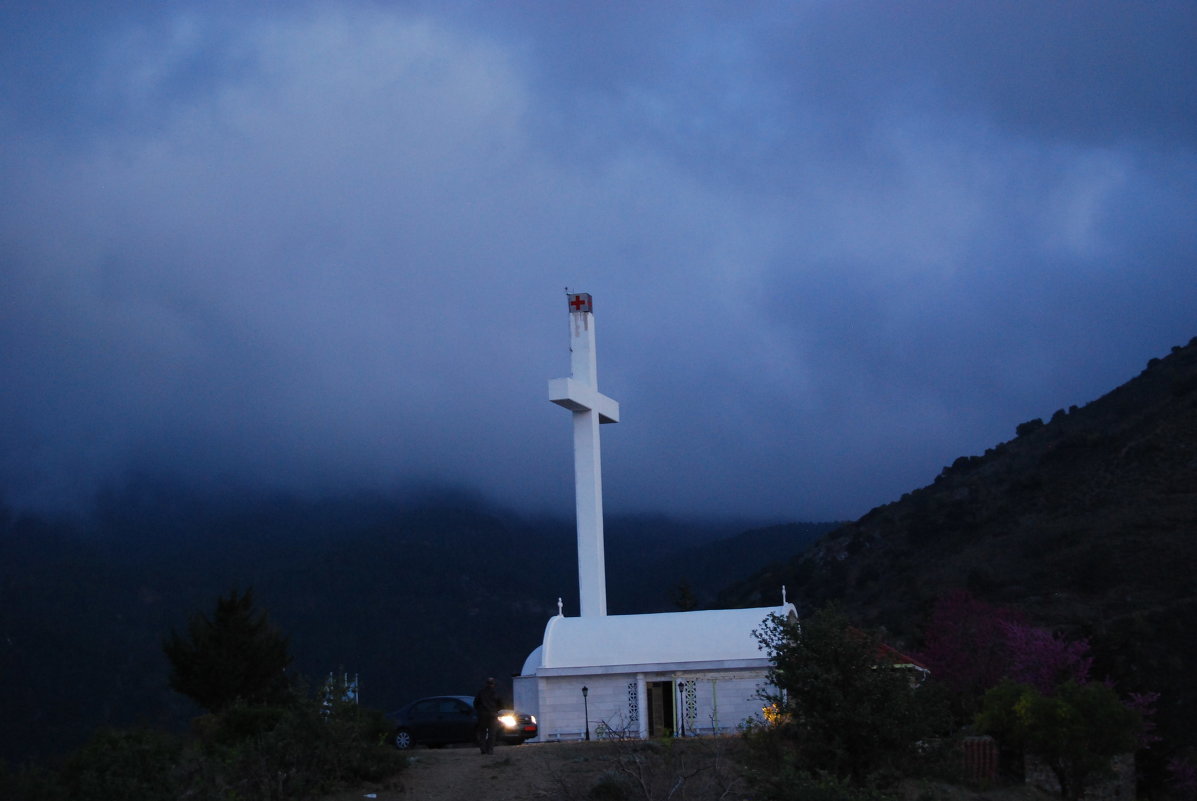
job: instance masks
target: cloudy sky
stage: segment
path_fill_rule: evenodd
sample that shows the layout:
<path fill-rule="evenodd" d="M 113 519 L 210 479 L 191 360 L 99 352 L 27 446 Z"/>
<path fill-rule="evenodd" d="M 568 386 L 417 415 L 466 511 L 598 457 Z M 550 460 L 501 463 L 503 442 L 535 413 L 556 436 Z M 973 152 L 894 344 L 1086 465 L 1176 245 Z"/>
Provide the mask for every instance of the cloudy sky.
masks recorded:
<path fill-rule="evenodd" d="M 622 422 L 602 428 L 606 509 L 798 519 L 849 519 L 932 480 L 945 464 L 1011 438 L 1017 423 L 1096 398 L 1197 333 L 1197 4 L 1190 2 L 570 2 L 459 0 L 428 2 L 38 2 L 4 3 L 0 21 L 0 487 L 9 505 L 49 510 L 85 507 L 96 490 L 147 472 L 210 488 L 247 485 L 313 493 L 457 483 L 517 509 L 573 513 L 569 414 L 547 401 L 547 380 L 569 373 L 566 287 L 595 297 L 600 389 L 621 403 Z"/>

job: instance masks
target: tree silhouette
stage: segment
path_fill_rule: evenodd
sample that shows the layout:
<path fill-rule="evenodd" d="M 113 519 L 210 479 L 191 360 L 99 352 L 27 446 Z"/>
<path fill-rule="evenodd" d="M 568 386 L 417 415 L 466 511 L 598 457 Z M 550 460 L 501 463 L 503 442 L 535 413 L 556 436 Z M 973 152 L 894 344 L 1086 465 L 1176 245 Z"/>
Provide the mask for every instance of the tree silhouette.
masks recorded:
<path fill-rule="evenodd" d="M 171 664 L 170 686 L 212 712 L 218 712 L 238 701 L 253 704 L 284 702 L 289 696 L 290 684 L 285 671 L 291 661 L 288 640 L 268 619 L 265 611 L 254 610 L 252 588 L 241 594 L 234 588 L 228 596 L 219 598 L 212 619 L 198 612 L 191 617 L 185 638 L 173 629 L 162 647 Z"/>
<path fill-rule="evenodd" d="M 683 612 L 696 610 L 699 604 L 695 597 L 688 581 L 683 579 L 669 591 L 670 599 L 676 609 Z"/>
<path fill-rule="evenodd" d="M 813 773 L 822 772 L 860 783 L 881 769 L 898 767 L 914 757 L 919 740 L 938 732 L 945 722 L 935 698 L 920 692 L 911 673 L 897 667 L 876 632 L 867 632 L 851 626 L 843 612 L 827 607 L 800 621 L 772 615 L 753 633 L 771 660 L 768 681 L 775 690 L 763 690 L 760 696 L 778 712 L 781 734 L 796 743 L 800 767 Z"/>
<path fill-rule="evenodd" d="M 1111 757 L 1136 750 L 1143 727 L 1142 714 L 1120 701 L 1112 688 L 1102 683 L 1080 683 L 1069 679 L 1054 689 L 1054 695 L 1045 695 L 1031 685 L 1007 681 L 990 690 L 985 696 L 982 711 L 975 720 L 980 730 L 994 735 L 1004 742 L 1041 758 L 1055 774 L 1060 786 L 1060 797 L 1069 801 L 1077 801 L 1094 778 L 1109 772 Z"/>

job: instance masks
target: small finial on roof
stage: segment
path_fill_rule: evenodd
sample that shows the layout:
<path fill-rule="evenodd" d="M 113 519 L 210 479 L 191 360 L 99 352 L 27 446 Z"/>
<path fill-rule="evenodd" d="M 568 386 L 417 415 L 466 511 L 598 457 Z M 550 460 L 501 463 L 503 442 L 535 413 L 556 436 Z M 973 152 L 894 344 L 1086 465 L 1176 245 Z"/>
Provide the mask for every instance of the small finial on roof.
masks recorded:
<path fill-rule="evenodd" d="M 558 609 L 558 616 L 563 618 L 563 602 L 560 596 L 557 601 Z"/>
<path fill-rule="evenodd" d="M 787 603 L 786 596 L 786 589 L 785 585 L 782 585 L 782 603 L 783 607 Z"/>

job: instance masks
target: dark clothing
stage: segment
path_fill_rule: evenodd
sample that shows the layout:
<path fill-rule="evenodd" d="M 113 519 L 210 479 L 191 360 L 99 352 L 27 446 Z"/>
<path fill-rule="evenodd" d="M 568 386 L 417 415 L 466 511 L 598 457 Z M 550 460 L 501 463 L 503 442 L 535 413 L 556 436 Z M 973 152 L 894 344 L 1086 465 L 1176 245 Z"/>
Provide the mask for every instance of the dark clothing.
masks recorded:
<path fill-rule="evenodd" d="M 476 734 L 481 753 L 486 754 L 493 754 L 494 745 L 498 737 L 499 724 L 497 719 L 502 703 L 493 684 L 488 683 L 478 693 L 474 700 L 474 707 L 477 719 Z"/>
<path fill-rule="evenodd" d="M 502 707 L 502 703 L 494 686 L 489 684 L 480 690 L 474 700 L 474 707 L 476 712 L 479 716 L 496 717 Z"/>

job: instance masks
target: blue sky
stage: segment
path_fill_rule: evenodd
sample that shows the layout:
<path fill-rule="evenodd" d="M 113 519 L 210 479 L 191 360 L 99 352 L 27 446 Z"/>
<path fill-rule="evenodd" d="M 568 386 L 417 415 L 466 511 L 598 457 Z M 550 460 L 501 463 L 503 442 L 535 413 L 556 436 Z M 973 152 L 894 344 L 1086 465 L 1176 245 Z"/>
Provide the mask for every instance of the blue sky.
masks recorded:
<path fill-rule="evenodd" d="M 206 488 L 243 486 L 317 493 L 459 484 L 516 509 L 572 513 L 569 415 L 547 401 L 546 381 L 569 372 L 565 286 L 595 296 L 600 389 L 621 403 L 621 423 L 602 428 L 607 511 L 847 520 L 932 480 L 943 465 L 1012 437 L 1017 423 L 1096 398 L 1197 333 L 1197 4 L 1189 2 L 806 2 L 702 3 L 381 2 L 181 3 L 5 3 L 0 16 L 0 486 L 7 504 L 43 510 L 85 509 L 95 491 L 147 473 Z"/>

